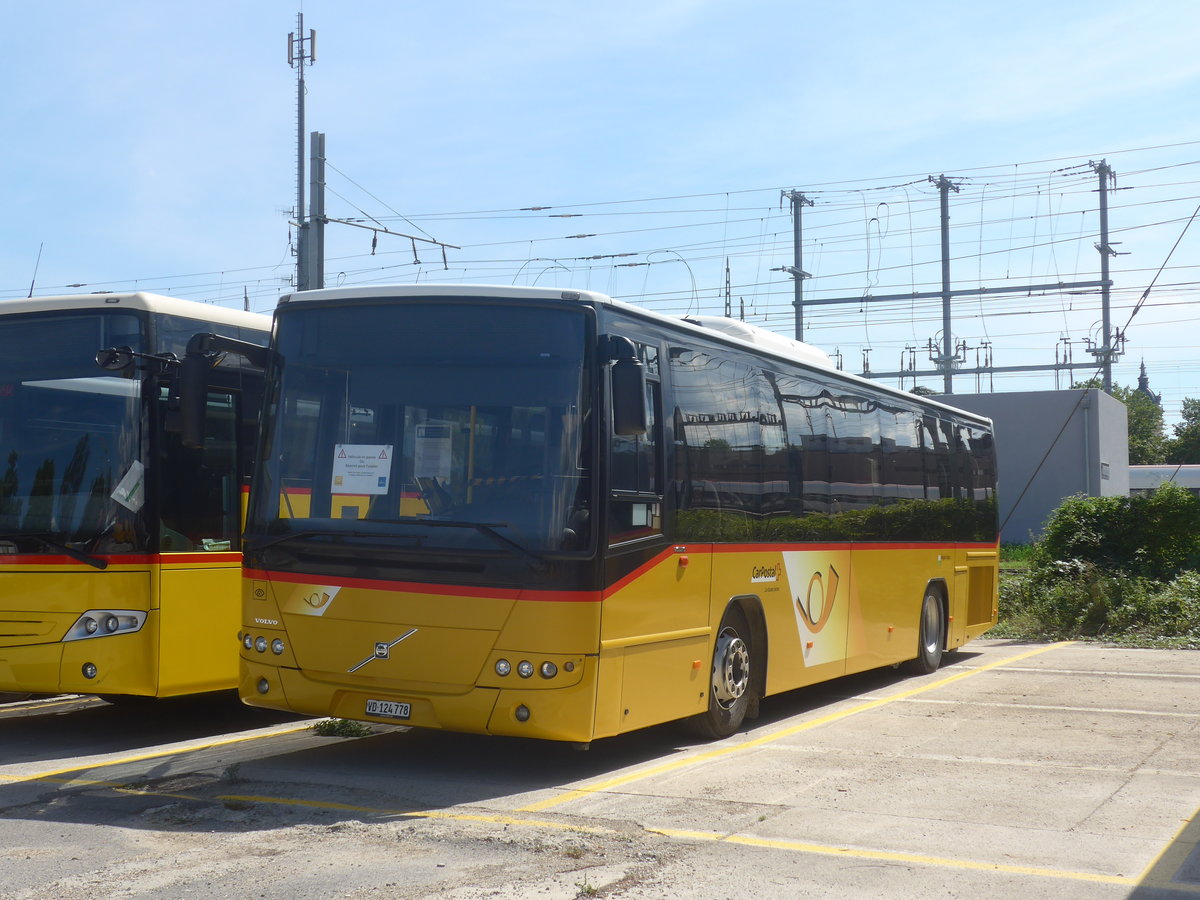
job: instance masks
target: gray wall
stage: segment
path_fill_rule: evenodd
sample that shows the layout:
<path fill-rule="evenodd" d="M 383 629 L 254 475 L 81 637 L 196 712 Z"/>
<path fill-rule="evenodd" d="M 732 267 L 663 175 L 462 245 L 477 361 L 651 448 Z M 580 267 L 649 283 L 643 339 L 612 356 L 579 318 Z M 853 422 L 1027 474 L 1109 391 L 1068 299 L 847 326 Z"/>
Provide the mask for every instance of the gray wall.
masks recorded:
<path fill-rule="evenodd" d="M 1091 496 L 1127 495 L 1129 490 L 1127 413 L 1124 404 L 1097 389 L 1056 391 L 939 395 L 936 400 L 990 417 L 995 424 L 999 482 L 1001 537 L 1004 542 L 1027 543 L 1040 534 L 1047 517 L 1066 497 L 1076 494 Z"/>

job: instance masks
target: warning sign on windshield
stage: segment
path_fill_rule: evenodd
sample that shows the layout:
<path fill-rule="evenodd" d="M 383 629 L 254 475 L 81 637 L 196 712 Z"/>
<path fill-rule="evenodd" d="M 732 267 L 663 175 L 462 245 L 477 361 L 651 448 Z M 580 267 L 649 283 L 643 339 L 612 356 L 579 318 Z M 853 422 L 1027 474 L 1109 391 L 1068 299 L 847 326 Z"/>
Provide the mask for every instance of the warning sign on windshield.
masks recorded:
<path fill-rule="evenodd" d="M 387 494 L 393 453 L 393 445 L 373 445 L 337 444 L 334 449 L 331 493 L 338 494 L 380 495 Z"/>

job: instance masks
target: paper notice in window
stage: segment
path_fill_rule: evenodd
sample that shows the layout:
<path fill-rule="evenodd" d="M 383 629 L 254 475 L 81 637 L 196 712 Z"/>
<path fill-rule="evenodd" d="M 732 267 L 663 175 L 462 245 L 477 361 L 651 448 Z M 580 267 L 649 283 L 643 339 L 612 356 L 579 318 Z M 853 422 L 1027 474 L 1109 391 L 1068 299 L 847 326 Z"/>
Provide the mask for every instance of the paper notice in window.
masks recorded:
<path fill-rule="evenodd" d="M 382 495 L 388 493 L 393 451 L 393 445 L 369 445 L 339 444 L 334 447 L 331 492 L 337 494 Z"/>
<path fill-rule="evenodd" d="M 144 465 L 139 461 L 135 460 L 110 495 L 113 500 L 135 513 L 141 509 L 144 503 Z"/>

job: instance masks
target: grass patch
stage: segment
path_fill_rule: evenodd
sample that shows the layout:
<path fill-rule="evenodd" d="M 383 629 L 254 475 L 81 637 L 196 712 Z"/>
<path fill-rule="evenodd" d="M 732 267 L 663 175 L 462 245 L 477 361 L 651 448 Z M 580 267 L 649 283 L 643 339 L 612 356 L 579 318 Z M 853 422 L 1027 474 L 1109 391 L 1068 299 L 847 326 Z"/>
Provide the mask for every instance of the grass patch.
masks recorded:
<path fill-rule="evenodd" d="M 351 738 L 364 737 L 374 734 L 373 729 L 367 723 L 346 719 L 324 719 L 311 726 L 311 730 L 320 736 L 335 737 L 347 737 Z"/>
<path fill-rule="evenodd" d="M 1000 547 L 1000 563 L 1001 567 L 1021 569 L 1027 568 L 1033 560 L 1036 550 L 1035 544 L 1023 544 L 1003 543 Z"/>

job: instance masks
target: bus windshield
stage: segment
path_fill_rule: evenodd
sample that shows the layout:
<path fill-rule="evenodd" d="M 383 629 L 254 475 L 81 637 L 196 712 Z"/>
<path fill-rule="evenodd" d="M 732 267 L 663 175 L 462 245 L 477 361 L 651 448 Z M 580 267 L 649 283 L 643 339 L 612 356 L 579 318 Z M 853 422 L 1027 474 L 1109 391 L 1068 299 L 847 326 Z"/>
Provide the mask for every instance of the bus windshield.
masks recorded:
<path fill-rule="evenodd" d="M 590 404 L 585 361 L 587 319 L 577 308 L 495 303 L 418 301 L 332 306 L 298 302 L 279 309 L 276 367 L 269 373 L 270 421 L 247 534 L 275 540 L 302 535 L 316 548 L 324 539 L 385 544 L 399 549 L 527 555 L 584 549 L 590 539 L 590 482 L 586 454 Z"/>
<path fill-rule="evenodd" d="M 128 375 L 103 373 L 93 361 L 97 348 L 111 346 L 142 347 L 140 318 L 134 314 L 88 311 L 6 316 L 0 340 L 0 553 L 53 551 L 53 542 L 96 553 L 137 549 L 144 543 L 141 517 L 144 500 L 141 455 L 142 427 L 140 381 Z"/>

